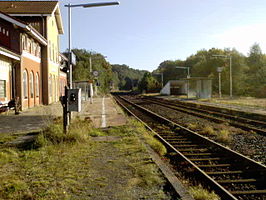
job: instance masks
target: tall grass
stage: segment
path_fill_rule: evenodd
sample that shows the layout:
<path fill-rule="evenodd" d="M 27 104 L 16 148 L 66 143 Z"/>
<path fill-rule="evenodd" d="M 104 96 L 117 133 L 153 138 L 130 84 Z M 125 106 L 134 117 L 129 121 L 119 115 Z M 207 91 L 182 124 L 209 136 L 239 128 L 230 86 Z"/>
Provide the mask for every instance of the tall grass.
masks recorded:
<path fill-rule="evenodd" d="M 189 192 L 195 200 L 220 200 L 220 197 L 213 192 L 214 191 L 210 192 L 202 187 L 201 185 L 198 186 L 193 186 L 189 188 Z"/>
<path fill-rule="evenodd" d="M 73 120 L 69 128 L 69 132 L 65 135 L 62 124 L 62 120 L 57 120 L 54 124 L 50 124 L 41 134 L 39 134 L 35 142 L 35 147 L 40 147 L 48 145 L 54 145 L 62 143 L 68 143 L 85 142 L 88 138 L 91 132 L 92 135 L 92 128 L 90 124 L 86 120 L 82 120 L 78 118 L 74 120 Z"/>

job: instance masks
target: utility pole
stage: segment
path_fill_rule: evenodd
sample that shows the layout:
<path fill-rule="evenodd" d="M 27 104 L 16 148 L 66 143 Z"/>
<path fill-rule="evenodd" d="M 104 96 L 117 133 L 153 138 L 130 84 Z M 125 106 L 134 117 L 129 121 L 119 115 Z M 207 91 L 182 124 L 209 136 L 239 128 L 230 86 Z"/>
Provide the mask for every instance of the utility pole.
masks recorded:
<path fill-rule="evenodd" d="M 90 92 L 90 102 L 92 105 L 93 101 L 93 85 L 91 81 L 92 81 L 94 80 L 90 80 L 89 86 Z M 90 69 L 90 77 L 92 77 L 92 59 L 90 55 L 89 59 Z"/>
<path fill-rule="evenodd" d="M 71 8 L 76 7 L 81 7 L 85 8 L 96 7 L 106 6 L 119 5 L 119 2 L 98 2 L 100 3 L 95 3 L 77 4 L 73 5 L 69 3 L 64 6 L 68 8 L 68 32 L 69 36 L 68 41 L 68 64 L 67 83 L 68 87 L 65 87 L 65 95 L 61 100 L 61 102 L 63 106 L 63 119 L 64 117 L 63 124 L 65 133 L 67 133 L 69 128 L 71 113 L 69 110 L 70 106 L 69 101 L 70 103 L 70 98 L 69 100 L 68 96 L 69 89 L 72 89 L 72 57 L 71 52 L 72 54 L 71 45 L 71 38 L 72 40 L 71 31 Z M 90 72 L 92 71 L 91 66 L 91 59 L 90 62 Z M 72 100 L 74 100 L 77 98 L 73 96 Z M 91 87 L 90 89 L 92 89 L 92 84 Z"/>
<path fill-rule="evenodd" d="M 230 86 L 229 85 L 230 89 L 229 87 L 230 93 L 230 98 L 234 97 L 233 96 L 233 87 L 232 89 L 233 84 L 232 69 L 232 56 L 230 55 L 211 55 L 214 57 L 222 57 L 228 59 L 229 59 L 229 77 L 230 75 L 229 79 L 231 80 L 229 80 L 230 84 L 229 82 Z"/>

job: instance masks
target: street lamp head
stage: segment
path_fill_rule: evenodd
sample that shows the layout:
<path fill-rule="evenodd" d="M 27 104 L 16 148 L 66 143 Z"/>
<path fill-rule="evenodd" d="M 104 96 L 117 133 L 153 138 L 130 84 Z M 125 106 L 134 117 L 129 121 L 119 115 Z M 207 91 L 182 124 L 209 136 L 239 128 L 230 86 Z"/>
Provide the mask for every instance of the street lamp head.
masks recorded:
<path fill-rule="evenodd" d="M 81 5 L 85 8 L 92 7 L 94 7 L 107 6 L 118 5 L 121 3 L 119 2 L 104 2 L 100 3 L 90 3 Z"/>
<path fill-rule="evenodd" d="M 115 2 L 107 2 L 95 3 L 79 4 L 73 4 L 75 5 L 69 4 L 65 5 L 65 7 L 71 7 L 69 8 L 76 7 L 81 7 L 86 8 L 91 7 L 95 7 L 108 6 L 117 5 L 121 4 L 117 1 Z"/>

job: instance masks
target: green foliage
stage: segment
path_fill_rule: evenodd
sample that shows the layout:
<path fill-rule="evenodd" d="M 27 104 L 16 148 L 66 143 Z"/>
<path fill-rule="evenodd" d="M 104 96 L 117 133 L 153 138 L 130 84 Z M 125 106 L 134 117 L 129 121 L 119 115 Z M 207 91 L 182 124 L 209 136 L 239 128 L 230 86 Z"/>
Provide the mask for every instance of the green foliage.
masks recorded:
<path fill-rule="evenodd" d="M 112 66 L 112 71 L 113 71 L 115 75 L 113 76 L 115 77 L 114 81 L 116 86 L 121 90 L 135 90 L 138 85 L 140 81 L 143 76 L 147 71 L 141 70 L 133 69 L 126 65 L 121 65 L 115 64 L 113 65 Z"/>
<path fill-rule="evenodd" d="M 116 75 L 112 73 L 112 69 L 110 63 L 106 61 L 104 56 L 102 54 L 85 50 L 86 49 L 72 49 L 75 54 L 77 58 L 77 63 L 75 67 L 74 65 L 73 72 L 73 80 L 76 81 L 84 81 L 91 80 L 98 81 L 100 85 L 99 88 L 100 92 L 104 93 L 108 93 L 110 89 L 110 87 Z M 90 63 L 93 71 L 97 71 L 99 72 L 99 76 L 97 78 L 93 77 L 92 73 L 90 73 Z M 91 63 L 90 62 L 91 59 Z"/>
<path fill-rule="evenodd" d="M 170 80 L 175 80 L 179 78 L 186 78 L 186 70 L 180 69 L 176 69 L 176 66 L 180 66 L 189 67 L 191 72 L 191 77 L 207 77 L 212 78 L 213 85 L 213 89 L 214 93 L 218 93 L 218 76 L 217 67 L 223 67 L 223 70 L 221 74 L 222 84 L 222 94 L 229 94 L 229 82 L 230 76 L 229 59 L 222 57 L 215 57 L 212 55 L 224 55 L 226 56 L 231 55 L 232 59 L 232 69 L 233 87 L 233 91 L 234 95 L 252 96 L 259 97 L 266 97 L 266 55 L 262 54 L 262 52 L 259 45 L 255 43 L 251 48 L 248 57 L 245 56 L 234 49 L 218 49 L 214 48 L 207 50 L 203 49 L 199 51 L 194 55 L 189 56 L 185 61 L 178 60 L 174 61 L 166 61 L 162 62 L 159 66 L 154 72 L 157 73 L 163 73 L 164 79 L 164 85 Z"/>
<path fill-rule="evenodd" d="M 151 73 L 147 72 L 146 72 L 141 80 L 139 84 L 139 90 L 143 92 L 145 91 L 146 92 L 159 92 L 160 88 L 160 85 L 158 81 L 153 77 Z"/>

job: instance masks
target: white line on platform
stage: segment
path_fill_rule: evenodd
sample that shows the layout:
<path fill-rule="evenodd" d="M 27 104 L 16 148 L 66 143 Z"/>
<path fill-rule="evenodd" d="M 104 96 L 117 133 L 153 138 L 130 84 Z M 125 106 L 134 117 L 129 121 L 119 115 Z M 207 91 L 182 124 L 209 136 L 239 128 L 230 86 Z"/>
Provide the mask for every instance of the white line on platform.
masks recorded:
<path fill-rule="evenodd" d="M 106 127 L 106 119 L 105 106 L 105 100 L 104 102 L 105 98 L 103 96 L 102 105 L 102 122 L 101 127 Z"/>

